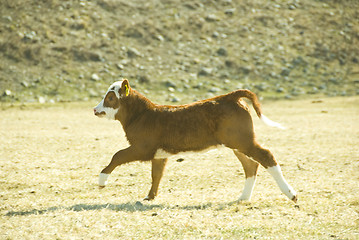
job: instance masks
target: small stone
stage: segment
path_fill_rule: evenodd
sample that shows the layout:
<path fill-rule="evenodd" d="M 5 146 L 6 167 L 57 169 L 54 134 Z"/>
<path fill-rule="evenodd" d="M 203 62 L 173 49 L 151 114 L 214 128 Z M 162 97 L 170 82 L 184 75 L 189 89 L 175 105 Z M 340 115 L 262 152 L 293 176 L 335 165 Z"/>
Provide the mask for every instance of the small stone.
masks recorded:
<path fill-rule="evenodd" d="M 213 70 L 212 68 L 202 67 L 204 68 L 201 68 L 198 74 L 200 76 L 208 76 L 212 74 Z"/>
<path fill-rule="evenodd" d="M 175 103 L 180 101 L 180 99 L 176 97 L 173 97 L 171 100 L 171 102 Z"/>
<path fill-rule="evenodd" d="M 220 20 L 219 17 L 214 14 L 210 14 L 206 16 L 205 20 L 209 22 L 219 21 Z"/>
<path fill-rule="evenodd" d="M 203 87 L 203 83 L 201 82 L 193 86 L 194 89 L 201 89 Z"/>
<path fill-rule="evenodd" d="M 163 36 L 162 35 L 158 35 L 157 34 L 156 39 L 162 42 L 165 40 Z"/>
<path fill-rule="evenodd" d="M 291 10 L 295 10 L 296 8 L 296 6 L 292 4 L 291 5 L 290 4 L 288 8 Z"/>
<path fill-rule="evenodd" d="M 177 87 L 175 83 L 171 81 L 166 81 L 165 83 L 166 87 L 171 87 L 175 89 Z"/>
<path fill-rule="evenodd" d="M 230 16 L 234 15 L 234 14 L 236 10 L 236 8 L 233 8 L 225 10 L 225 12 L 223 12 L 227 15 L 231 15 Z"/>
<path fill-rule="evenodd" d="M 100 79 L 100 77 L 95 73 L 91 75 L 91 80 L 94 81 L 99 81 Z"/>
<path fill-rule="evenodd" d="M 117 65 L 116 63 L 116 67 L 120 70 L 123 70 L 124 68 L 124 66 L 123 65 L 118 63 Z"/>
<path fill-rule="evenodd" d="M 280 74 L 282 76 L 289 76 L 291 71 L 291 70 L 287 68 L 283 68 Z"/>
<path fill-rule="evenodd" d="M 42 96 L 38 97 L 38 99 L 39 103 L 44 104 L 46 101 L 47 100 L 43 97 Z"/>
<path fill-rule="evenodd" d="M 284 88 L 280 87 L 278 88 L 277 88 L 276 92 L 281 93 L 285 92 L 284 91 Z"/>
<path fill-rule="evenodd" d="M 128 57 L 132 58 L 135 57 L 141 56 L 141 54 L 137 49 L 133 48 L 128 48 L 127 53 Z"/>
<path fill-rule="evenodd" d="M 264 91 L 268 88 L 267 87 L 264 83 L 261 83 L 254 86 L 260 91 Z"/>
<path fill-rule="evenodd" d="M 22 80 L 21 85 L 26 88 L 29 86 L 28 82 L 24 81 L 23 82 Z"/>
<path fill-rule="evenodd" d="M 3 95 L 6 96 L 11 96 L 12 94 L 11 90 L 8 90 L 8 89 L 4 91 Z"/>
<path fill-rule="evenodd" d="M 220 56 L 227 56 L 228 55 L 227 51 L 224 47 L 220 47 L 217 51 L 217 54 Z"/>
<path fill-rule="evenodd" d="M 216 93 L 220 91 L 220 89 L 215 87 L 212 88 L 207 91 L 211 93 Z"/>

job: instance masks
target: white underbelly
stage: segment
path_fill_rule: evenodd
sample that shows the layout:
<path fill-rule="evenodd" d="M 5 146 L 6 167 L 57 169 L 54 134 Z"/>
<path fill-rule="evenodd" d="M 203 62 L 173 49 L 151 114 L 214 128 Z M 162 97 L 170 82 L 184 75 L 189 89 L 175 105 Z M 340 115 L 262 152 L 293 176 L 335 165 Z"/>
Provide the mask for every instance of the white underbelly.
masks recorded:
<path fill-rule="evenodd" d="M 170 153 L 162 149 L 161 148 L 156 151 L 154 158 L 157 159 L 164 158 L 168 158 L 172 156 L 180 155 L 183 156 L 188 154 L 199 153 L 206 153 L 214 151 L 218 151 L 218 148 L 222 147 L 222 145 L 215 145 L 217 146 L 212 146 L 203 150 L 199 151 L 191 151 L 179 152 L 175 154 Z"/>

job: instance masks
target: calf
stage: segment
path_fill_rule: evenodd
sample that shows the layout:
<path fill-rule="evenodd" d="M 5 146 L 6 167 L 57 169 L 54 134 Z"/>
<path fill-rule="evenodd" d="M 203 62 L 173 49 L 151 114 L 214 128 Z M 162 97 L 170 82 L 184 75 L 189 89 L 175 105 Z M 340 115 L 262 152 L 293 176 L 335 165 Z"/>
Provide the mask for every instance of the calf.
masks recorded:
<path fill-rule="evenodd" d="M 269 125 L 279 127 L 281 126 L 267 118 L 261 113 L 260 105 L 255 94 L 248 90 L 237 90 L 227 94 L 200 101 L 190 104 L 174 106 L 155 104 L 138 92 L 130 87 L 129 80 L 125 79 L 114 83 L 110 86 L 104 98 L 94 109 L 94 115 L 120 121 L 122 125 L 130 146 L 117 152 L 113 157 L 109 165 L 102 170 L 99 176 L 99 188 L 105 187 L 108 177 L 117 166 L 134 161 L 152 161 L 152 186 L 145 200 L 153 200 L 157 194 L 159 185 L 167 160 L 167 156 L 187 151 L 200 151 L 216 145 L 222 145 L 232 149 L 244 168 L 246 180 L 239 200 L 250 200 L 256 177 L 259 163 L 273 176 L 282 192 L 295 203 L 297 199 L 295 190 L 287 183 L 282 174 L 281 169 L 270 151 L 261 147 L 255 140 L 252 118 L 245 103 L 241 98 L 249 98 L 259 118 Z"/>

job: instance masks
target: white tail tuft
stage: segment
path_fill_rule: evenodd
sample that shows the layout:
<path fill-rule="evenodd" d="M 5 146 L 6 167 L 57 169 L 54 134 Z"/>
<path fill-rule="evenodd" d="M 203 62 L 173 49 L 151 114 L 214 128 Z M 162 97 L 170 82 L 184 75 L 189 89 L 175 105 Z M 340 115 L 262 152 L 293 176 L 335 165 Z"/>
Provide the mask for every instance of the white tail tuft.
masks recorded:
<path fill-rule="evenodd" d="M 279 123 L 273 121 L 266 117 L 265 115 L 261 114 L 261 117 L 260 118 L 266 125 L 279 128 L 282 129 L 287 129 Z"/>

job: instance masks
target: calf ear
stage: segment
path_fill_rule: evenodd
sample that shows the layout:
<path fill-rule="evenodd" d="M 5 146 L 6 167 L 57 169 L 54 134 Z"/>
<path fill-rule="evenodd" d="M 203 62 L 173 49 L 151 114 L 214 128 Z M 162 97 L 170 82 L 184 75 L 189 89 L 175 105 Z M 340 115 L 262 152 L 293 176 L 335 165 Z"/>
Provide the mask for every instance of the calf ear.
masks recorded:
<path fill-rule="evenodd" d="M 130 91 L 130 87 L 129 82 L 127 79 L 123 79 L 122 86 L 121 85 L 120 95 L 122 92 L 122 95 L 128 96 Z"/>

